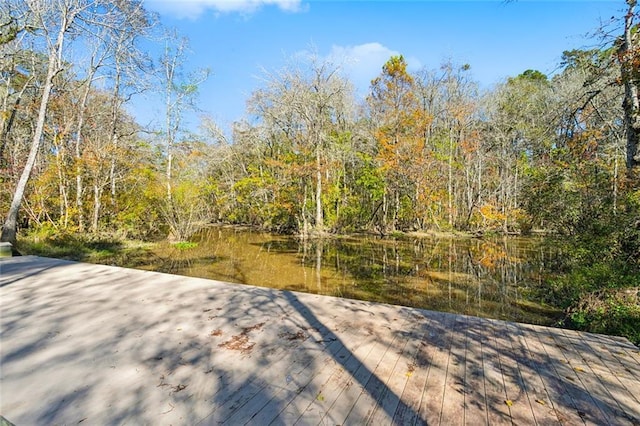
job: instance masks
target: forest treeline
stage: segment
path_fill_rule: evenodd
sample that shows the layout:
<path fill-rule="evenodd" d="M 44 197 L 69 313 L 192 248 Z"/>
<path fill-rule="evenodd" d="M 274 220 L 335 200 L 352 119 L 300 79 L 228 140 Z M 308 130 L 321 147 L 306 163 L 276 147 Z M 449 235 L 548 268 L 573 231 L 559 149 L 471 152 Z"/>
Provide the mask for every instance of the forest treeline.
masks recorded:
<path fill-rule="evenodd" d="M 599 217 L 630 221 L 638 211 L 637 153 L 638 111 L 638 44 L 635 2 L 628 1 L 630 15 L 617 21 L 617 35 L 593 50 L 565 50 L 560 70 L 551 77 L 530 69 L 487 90 L 480 90 L 470 65 L 449 63 L 410 73 L 402 56 L 391 56 L 360 101 L 338 65 L 315 55 L 293 58 L 284 68 L 263 74 L 263 85 L 248 98 L 246 119 L 234 123 L 232 131 L 222 131 L 212 119 L 203 116 L 198 133 L 182 125 L 187 116 L 197 114 L 198 87 L 208 72 L 184 73 L 188 48 L 186 40 L 165 29 L 135 0 L 3 1 L 1 20 L 1 181 L 0 211 L 6 219 L 2 239 L 16 241 L 11 229 L 23 224 L 93 232 L 115 232 L 140 239 L 166 235 L 181 241 L 203 225 L 214 222 L 255 225 L 269 230 L 307 235 L 368 230 L 386 234 L 398 231 L 448 231 L 526 233 L 537 229 L 568 234 L 584 232 Z M 148 91 L 161 94 L 164 111 L 163 124 L 153 129 L 136 122 L 128 107 L 132 98 Z M 164 53 L 156 59 L 145 54 L 144 43 L 162 43 Z"/>

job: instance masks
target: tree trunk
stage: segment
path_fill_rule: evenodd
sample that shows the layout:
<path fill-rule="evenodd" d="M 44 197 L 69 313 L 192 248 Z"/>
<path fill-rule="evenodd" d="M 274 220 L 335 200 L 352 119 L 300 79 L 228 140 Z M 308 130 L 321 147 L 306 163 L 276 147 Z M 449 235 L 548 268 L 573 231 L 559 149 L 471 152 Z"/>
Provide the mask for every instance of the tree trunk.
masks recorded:
<path fill-rule="evenodd" d="M 449 145 L 448 168 L 448 187 L 447 185 L 448 193 L 448 223 L 450 228 L 453 228 L 453 136 L 451 128 L 449 134 Z"/>
<path fill-rule="evenodd" d="M 83 178 L 82 155 L 82 135 L 84 124 L 85 111 L 93 77 L 95 73 L 96 68 L 92 67 L 89 75 L 87 78 L 86 86 L 82 96 L 81 103 L 79 107 L 78 120 L 76 132 L 75 145 L 76 169 L 76 207 L 78 211 L 78 228 L 80 232 L 83 232 L 85 227 L 83 208 L 83 200 L 82 196 L 83 192 Z"/>
<path fill-rule="evenodd" d="M 116 77 L 112 96 L 113 98 L 111 108 L 111 122 L 110 143 L 114 147 L 111 161 L 110 174 L 111 196 L 111 202 L 115 212 L 116 198 L 116 162 L 118 147 L 118 136 L 117 131 L 120 90 L 121 72 L 119 64 L 116 64 Z"/>
<path fill-rule="evenodd" d="M 75 17 L 75 12 L 69 15 L 63 13 L 63 21 L 61 24 L 54 49 L 49 58 L 48 68 L 39 109 L 38 117 L 34 134 L 28 158 L 14 193 L 13 198 L 2 231 L 0 241 L 5 242 L 9 242 L 15 245 L 17 237 L 17 217 L 31 172 L 34 166 L 41 142 L 50 94 L 53 86 L 53 79 L 60 70 L 61 59 L 65 33 L 69 28 Z"/>
<path fill-rule="evenodd" d="M 319 144 L 316 148 L 316 192 L 315 196 L 316 206 L 316 214 L 315 227 L 317 231 L 322 232 L 324 227 L 323 219 L 322 198 L 322 181 L 321 162 L 320 149 Z"/>
<path fill-rule="evenodd" d="M 68 199 L 67 182 L 64 171 L 64 158 L 65 152 L 64 147 L 55 144 L 56 152 L 56 165 L 58 177 L 58 184 L 60 201 L 59 202 L 59 219 L 63 224 L 63 228 L 67 229 L 69 214 L 69 206 Z M 59 138 L 55 134 L 54 139 Z"/>
<path fill-rule="evenodd" d="M 635 65 L 639 59 L 635 58 L 640 55 L 640 46 L 634 45 L 638 34 L 632 34 L 632 29 L 634 25 L 635 9 L 638 0 L 626 0 L 629 7 L 625 19 L 624 39 L 619 51 L 621 63 L 621 73 L 625 88 L 625 94 L 623 104 L 627 141 L 626 151 L 627 155 L 626 162 L 628 172 L 632 177 L 640 167 L 640 109 L 639 84 L 634 75 L 640 73 Z"/>
<path fill-rule="evenodd" d="M 95 233 L 98 231 L 101 206 L 101 201 L 102 189 L 99 184 L 95 183 L 94 186 L 94 205 L 92 223 L 91 229 Z"/>
<path fill-rule="evenodd" d="M 6 123 L 3 123 L 2 131 L 2 135 L 0 138 L 0 164 L 2 163 L 4 156 L 4 150 L 7 144 L 9 135 L 15 119 L 15 116 L 20 106 L 21 101 L 24 93 L 33 78 L 31 75 L 27 80 L 18 94 L 13 106 L 11 113 Z M 8 89 L 6 93 L 9 93 Z"/>

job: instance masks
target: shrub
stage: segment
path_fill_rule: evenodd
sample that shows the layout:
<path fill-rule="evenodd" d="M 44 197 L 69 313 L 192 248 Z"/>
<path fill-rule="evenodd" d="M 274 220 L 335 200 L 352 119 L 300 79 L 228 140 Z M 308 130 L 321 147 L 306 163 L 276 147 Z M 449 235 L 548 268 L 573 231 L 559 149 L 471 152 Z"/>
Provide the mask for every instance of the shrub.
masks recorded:
<path fill-rule="evenodd" d="M 579 330 L 622 336 L 627 338 L 636 345 L 640 345 L 640 287 L 620 289 L 607 289 L 595 291 L 587 294 L 582 297 L 568 309 L 565 321 L 566 325 Z"/>

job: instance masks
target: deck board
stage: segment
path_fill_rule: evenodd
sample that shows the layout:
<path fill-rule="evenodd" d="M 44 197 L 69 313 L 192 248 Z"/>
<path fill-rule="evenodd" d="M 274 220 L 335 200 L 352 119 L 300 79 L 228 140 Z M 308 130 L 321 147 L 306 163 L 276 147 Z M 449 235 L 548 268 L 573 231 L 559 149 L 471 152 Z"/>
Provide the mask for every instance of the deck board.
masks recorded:
<path fill-rule="evenodd" d="M 445 424 L 451 424 L 459 420 L 465 421 L 465 405 L 464 382 L 466 362 L 466 341 L 467 317 L 463 316 L 456 316 L 452 324 L 452 343 L 449 351 L 444 384 L 444 389 L 442 405 L 441 420 Z"/>
<path fill-rule="evenodd" d="M 488 424 L 488 415 L 485 385 L 484 355 L 485 345 L 483 322 L 480 318 L 474 317 L 469 317 L 468 322 L 466 345 L 466 354 L 465 359 L 467 364 L 465 371 L 465 425 L 479 425 Z"/>
<path fill-rule="evenodd" d="M 401 326 L 400 333 L 394 333 L 394 338 L 383 345 L 376 348 L 379 354 L 372 358 L 368 358 L 365 362 L 363 366 L 368 371 L 366 380 L 359 381 L 362 386 L 354 388 L 358 394 L 350 408 L 344 421 L 335 424 L 354 424 L 360 422 L 368 423 L 375 410 L 378 406 L 377 402 L 382 397 L 385 390 L 390 390 L 387 385 L 393 370 L 401 356 L 407 343 L 405 328 L 412 326 L 406 321 Z M 393 416 L 394 409 L 389 416 Z M 386 413 L 388 418 L 390 413 Z M 347 400 L 351 400 L 350 396 Z"/>
<path fill-rule="evenodd" d="M 238 424 L 267 425 L 369 424 L 376 425 L 583 424 L 640 425 L 640 350 L 623 338 L 316 295 L 290 292 L 128 269 L 27 256 L 0 259 L 0 414 L 15 424 L 177 424 L 191 425 Z"/>
<path fill-rule="evenodd" d="M 532 412 L 535 419 L 535 423 L 547 425 L 557 425 L 561 424 L 553 410 L 553 399 L 550 397 L 543 379 L 539 373 L 544 367 L 539 356 L 535 352 L 531 346 L 530 342 L 529 329 L 521 324 L 510 323 L 508 326 L 512 336 L 514 336 L 513 347 L 513 351 L 519 362 L 520 371 Z"/>
<path fill-rule="evenodd" d="M 423 393 L 419 413 L 419 419 L 430 425 L 435 424 L 440 424 L 444 397 L 444 390 L 449 359 L 455 333 L 453 327 L 455 316 L 446 314 L 440 314 L 436 317 L 439 325 L 434 333 L 426 343 L 435 345 L 435 350 L 431 359 L 428 378 Z"/>
<path fill-rule="evenodd" d="M 373 372 L 387 351 L 389 345 L 394 345 L 395 339 L 390 342 L 375 337 L 372 342 L 371 347 L 366 355 L 361 358 L 356 369 L 350 374 L 350 380 L 346 381 L 329 410 L 325 411 L 322 421 L 326 424 L 343 424 L 373 374 Z M 406 322 L 400 326 L 405 327 Z"/>
<path fill-rule="evenodd" d="M 394 423 L 401 425 L 414 425 L 419 419 L 419 415 L 420 405 L 425 387 L 436 346 L 427 343 L 429 337 L 434 335 L 432 324 L 428 317 L 415 315 L 415 320 L 421 320 L 423 332 L 420 339 L 411 340 L 410 344 L 415 350 L 415 356 L 407 371 L 408 376 L 408 380 L 402 392 L 401 399 L 405 403 L 399 404 L 394 415 Z"/>
<path fill-rule="evenodd" d="M 505 405 L 508 405 L 511 413 L 511 417 L 514 424 L 535 424 L 536 422 L 527 385 L 523 379 L 522 371 L 525 367 L 524 360 L 520 358 L 522 352 L 514 348 L 515 340 L 518 336 L 519 332 L 518 328 L 513 328 L 509 323 L 493 321 L 494 327 L 498 329 L 501 337 L 496 339 L 501 355 L 501 365 L 503 369 L 503 377 L 505 382 L 506 394 L 506 398 Z"/>

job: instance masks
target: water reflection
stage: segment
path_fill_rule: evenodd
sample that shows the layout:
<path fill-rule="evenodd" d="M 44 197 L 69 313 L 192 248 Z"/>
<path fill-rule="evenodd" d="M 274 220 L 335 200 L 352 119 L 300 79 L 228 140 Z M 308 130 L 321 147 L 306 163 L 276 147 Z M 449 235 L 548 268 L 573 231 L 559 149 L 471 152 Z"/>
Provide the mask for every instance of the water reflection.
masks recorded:
<path fill-rule="evenodd" d="M 168 245 L 159 248 L 156 254 L 161 261 L 147 268 L 171 273 L 215 279 L 225 281 L 359 299 L 444 311 L 541 324 L 553 323 L 555 314 L 527 298 L 529 289 L 540 280 L 545 253 L 540 241 L 534 239 L 510 238 L 483 239 L 433 238 L 382 239 L 369 236 L 300 241 L 296 238 L 222 227 L 213 227 L 202 232 L 193 239 L 199 246 L 182 251 Z"/>

